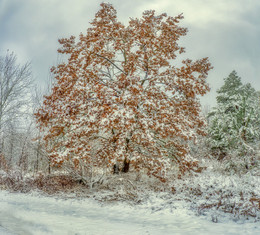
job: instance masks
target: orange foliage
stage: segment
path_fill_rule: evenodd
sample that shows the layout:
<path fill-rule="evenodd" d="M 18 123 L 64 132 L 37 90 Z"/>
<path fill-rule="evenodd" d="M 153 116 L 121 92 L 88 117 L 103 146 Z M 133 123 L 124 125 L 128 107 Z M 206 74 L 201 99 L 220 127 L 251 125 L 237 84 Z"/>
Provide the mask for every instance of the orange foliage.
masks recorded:
<path fill-rule="evenodd" d="M 3 154 L 0 154 L 0 169 L 5 170 L 3 171 L 8 171 L 8 165 L 6 159 Z"/>
<path fill-rule="evenodd" d="M 187 146 L 187 140 L 192 140 L 196 138 L 197 133 L 202 134 L 204 122 L 200 116 L 200 104 L 197 96 L 206 94 L 209 90 L 206 80 L 209 71 L 212 67 L 207 58 L 195 61 L 188 59 L 183 61 L 180 68 L 173 66 L 178 54 L 184 53 L 185 49 L 177 44 L 179 38 L 186 35 L 188 29 L 178 26 L 179 21 L 183 19 L 182 15 L 172 17 L 165 14 L 155 15 L 155 11 L 145 11 L 140 19 L 130 19 L 127 27 L 117 20 L 116 11 L 111 4 L 102 3 L 85 36 L 81 33 L 78 40 L 73 36 L 67 39 L 60 39 L 61 48 L 57 52 L 68 55 L 68 61 L 50 69 L 57 79 L 50 95 L 45 97 L 44 103 L 35 115 L 41 128 L 46 132 L 45 141 L 54 163 L 61 164 L 67 159 L 71 159 L 77 166 L 79 157 L 86 162 L 86 166 L 90 165 L 110 167 L 117 162 L 130 161 L 132 167 L 138 170 L 146 168 L 148 173 L 164 180 L 168 170 L 173 162 L 180 164 L 182 172 L 193 165 L 184 159 L 188 151 Z"/>

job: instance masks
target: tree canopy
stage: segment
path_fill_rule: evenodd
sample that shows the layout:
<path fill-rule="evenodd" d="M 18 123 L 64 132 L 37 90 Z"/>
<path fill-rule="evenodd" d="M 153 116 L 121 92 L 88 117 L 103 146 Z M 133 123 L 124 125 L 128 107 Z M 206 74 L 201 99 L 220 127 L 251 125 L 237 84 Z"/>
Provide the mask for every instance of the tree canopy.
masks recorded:
<path fill-rule="evenodd" d="M 51 69 L 56 80 L 50 95 L 46 96 L 43 104 L 36 114 L 38 124 L 45 132 L 44 139 L 48 148 L 50 158 L 54 164 L 64 166 L 68 164 L 74 168 L 83 168 L 87 171 L 94 166 L 111 168 L 116 163 L 122 165 L 127 162 L 137 170 L 146 169 L 147 173 L 157 176 L 163 180 L 172 164 L 177 162 L 182 169 L 190 166 L 185 157 L 188 151 L 187 141 L 195 139 L 197 134 L 204 134 L 203 129 L 205 122 L 200 115 L 200 103 L 198 97 L 207 93 L 209 89 L 206 79 L 209 71 L 212 67 L 207 58 L 200 59 L 195 61 L 188 59 L 182 61 L 182 65 L 178 67 L 175 62 L 178 55 L 185 52 L 184 48 L 178 45 L 178 40 L 187 33 L 187 29 L 178 25 L 183 18 L 182 14 L 172 18 L 166 14 L 156 15 L 154 10 L 145 11 L 140 19 L 130 18 L 127 27 L 118 21 L 115 8 L 110 4 L 102 3 L 100 8 L 85 35 L 80 33 L 78 40 L 73 36 L 59 40 L 61 47 L 57 52 L 67 55 L 68 60 Z"/>
<path fill-rule="evenodd" d="M 237 150 L 242 153 L 253 149 L 251 144 L 259 140 L 260 126 L 260 117 L 259 94 L 249 83 L 244 85 L 235 71 L 233 71 L 228 77 L 224 79 L 224 85 L 216 92 L 218 93 L 217 100 L 217 107 L 209 114 L 210 122 L 209 126 L 210 144 L 212 149 L 223 153 L 227 153 L 231 150 Z"/>

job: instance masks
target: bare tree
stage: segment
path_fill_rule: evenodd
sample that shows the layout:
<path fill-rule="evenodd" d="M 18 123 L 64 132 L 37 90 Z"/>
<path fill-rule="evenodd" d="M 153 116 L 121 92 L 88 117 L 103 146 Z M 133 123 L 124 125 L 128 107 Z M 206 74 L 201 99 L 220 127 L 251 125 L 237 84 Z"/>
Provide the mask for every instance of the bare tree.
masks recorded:
<path fill-rule="evenodd" d="M 39 170 L 50 173 L 51 169 L 51 162 L 46 151 L 43 139 L 44 134 L 37 128 L 36 123 L 34 117 L 32 118 L 33 122 L 32 129 L 33 129 L 32 134 L 33 138 L 34 154 L 34 161 L 33 165 L 34 169 L 34 173 L 38 173 Z M 44 98 L 44 94 L 49 94 L 51 91 L 52 84 L 53 82 L 53 78 L 51 74 L 49 76 L 49 81 L 48 79 L 47 85 L 44 89 L 36 87 L 33 93 L 33 113 L 34 113 L 38 110 L 42 103 Z"/>
<path fill-rule="evenodd" d="M 6 56 L 0 56 L 0 145 L 0 155 L 3 151 L 3 138 L 4 132 L 8 130 L 8 127 L 11 122 L 17 126 L 17 123 L 22 121 L 22 118 L 30 108 L 29 108 L 28 104 L 30 97 L 30 91 L 32 84 L 32 79 L 30 67 L 30 63 L 26 63 L 23 65 L 19 65 L 15 54 L 7 52 Z"/>

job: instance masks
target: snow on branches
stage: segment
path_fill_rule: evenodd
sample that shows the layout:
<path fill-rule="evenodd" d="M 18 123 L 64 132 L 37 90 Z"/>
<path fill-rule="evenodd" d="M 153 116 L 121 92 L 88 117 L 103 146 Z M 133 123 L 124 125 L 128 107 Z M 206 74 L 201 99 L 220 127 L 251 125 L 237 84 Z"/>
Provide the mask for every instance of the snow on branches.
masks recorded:
<path fill-rule="evenodd" d="M 223 157 L 228 153 L 236 151 L 238 155 L 244 156 L 248 153 L 254 151 L 254 146 L 259 140 L 260 116 L 259 93 L 249 84 L 243 85 L 240 78 L 234 70 L 228 77 L 224 79 L 224 85 L 216 92 L 218 93 L 217 100 L 217 106 L 209 114 L 209 137 L 210 135 L 209 143 L 212 150 L 215 154 L 218 154 Z"/>
<path fill-rule="evenodd" d="M 46 132 L 45 139 L 52 162 L 59 166 L 69 162 L 76 168 L 83 164 L 86 171 L 92 167 L 111 167 L 115 164 L 123 165 L 127 162 L 135 169 L 146 169 L 147 173 L 164 180 L 168 171 L 174 162 L 183 167 L 191 164 L 184 159 L 188 150 L 187 141 L 196 138 L 197 133 L 203 134 L 204 121 L 200 116 L 200 104 L 197 95 L 204 95 L 209 89 L 206 79 L 209 71 L 212 67 L 207 58 L 202 59 L 194 62 L 189 59 L 183 61 L 181 67 L 173 66 L 178 54 L 184 53 L 184 48 L 178 45 L 179 38 L 186 35 L 187 29 L 178 25 L 183 16 L 170 17 L 165 14 L 155 15 L 155 11 L 145 11 L 140 19 L 130 19 L 127 27 L 117 20 L 116 11 L 111 4 L 102 3 L 101 6 L 85 35 L 80 34 L 78 41 L 73 35 L 67 39 L 60 39 L 61 48 L 57 51 L 68 56 L 68 61 L 52 68 L 56 81 L 51 95 L 46 96 L 43 104 L 36 114 L 39 125 Z"/>

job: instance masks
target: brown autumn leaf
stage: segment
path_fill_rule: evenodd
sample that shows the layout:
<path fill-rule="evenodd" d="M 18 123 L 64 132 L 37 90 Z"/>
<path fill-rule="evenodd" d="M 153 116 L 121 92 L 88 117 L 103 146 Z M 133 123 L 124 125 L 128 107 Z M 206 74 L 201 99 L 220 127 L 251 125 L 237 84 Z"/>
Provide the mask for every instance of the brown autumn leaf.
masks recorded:
<path fill-rule="evenodd" d="M 187 141 L 195 139 L 197 134 L 202 134 L 204 122 L 200 115 L 200 105 L 198 96 L 206 94 L 209 90 L 206 79 L 209 71 L 212 67 L 207 58 L 195 61 L 188 59 L 183 61 L 180 69 L 174 65 L 179 54 L 184 53 L 185 49 L 178 45 L 178 40 L 187 34 L 187 29 L 178 25 L 183 18 L 182 14 L 172 18 L 166 14 L 156 15 L 154 11 L 145 11 L 140 19 L 131 18 L 127 27 L 118 21 L 115 8 L 110 4 L 102 3 L 85 35 L 81 33 L 78 39 L 73 36 L 59 40 L 61 47 L 58 52 L 67 56 L 68 61 L 50 69 L 57 80 L 50 95 L 46 96 L 42 106 L 35 115 L 40 128 L 44 131 L 46 147 L 54 164 L 61 165 L 70 160 L 78 167 L 80 163 L 78 159 L 90 163 L 83 166 L 87 169 L 91 164 L 100 167 L 111 167 L 117 163 L 130 162 L 132 167 L 138 170 L 146 168 L 149 175 L 154 175 L 164 181 L 172 164 L 178 164 L 182 172 L 192 167 L 195 163 L 187 161 L 185 157 L 188 152 Z M 50 134 L 55 126 L 60 130 Z"/>

